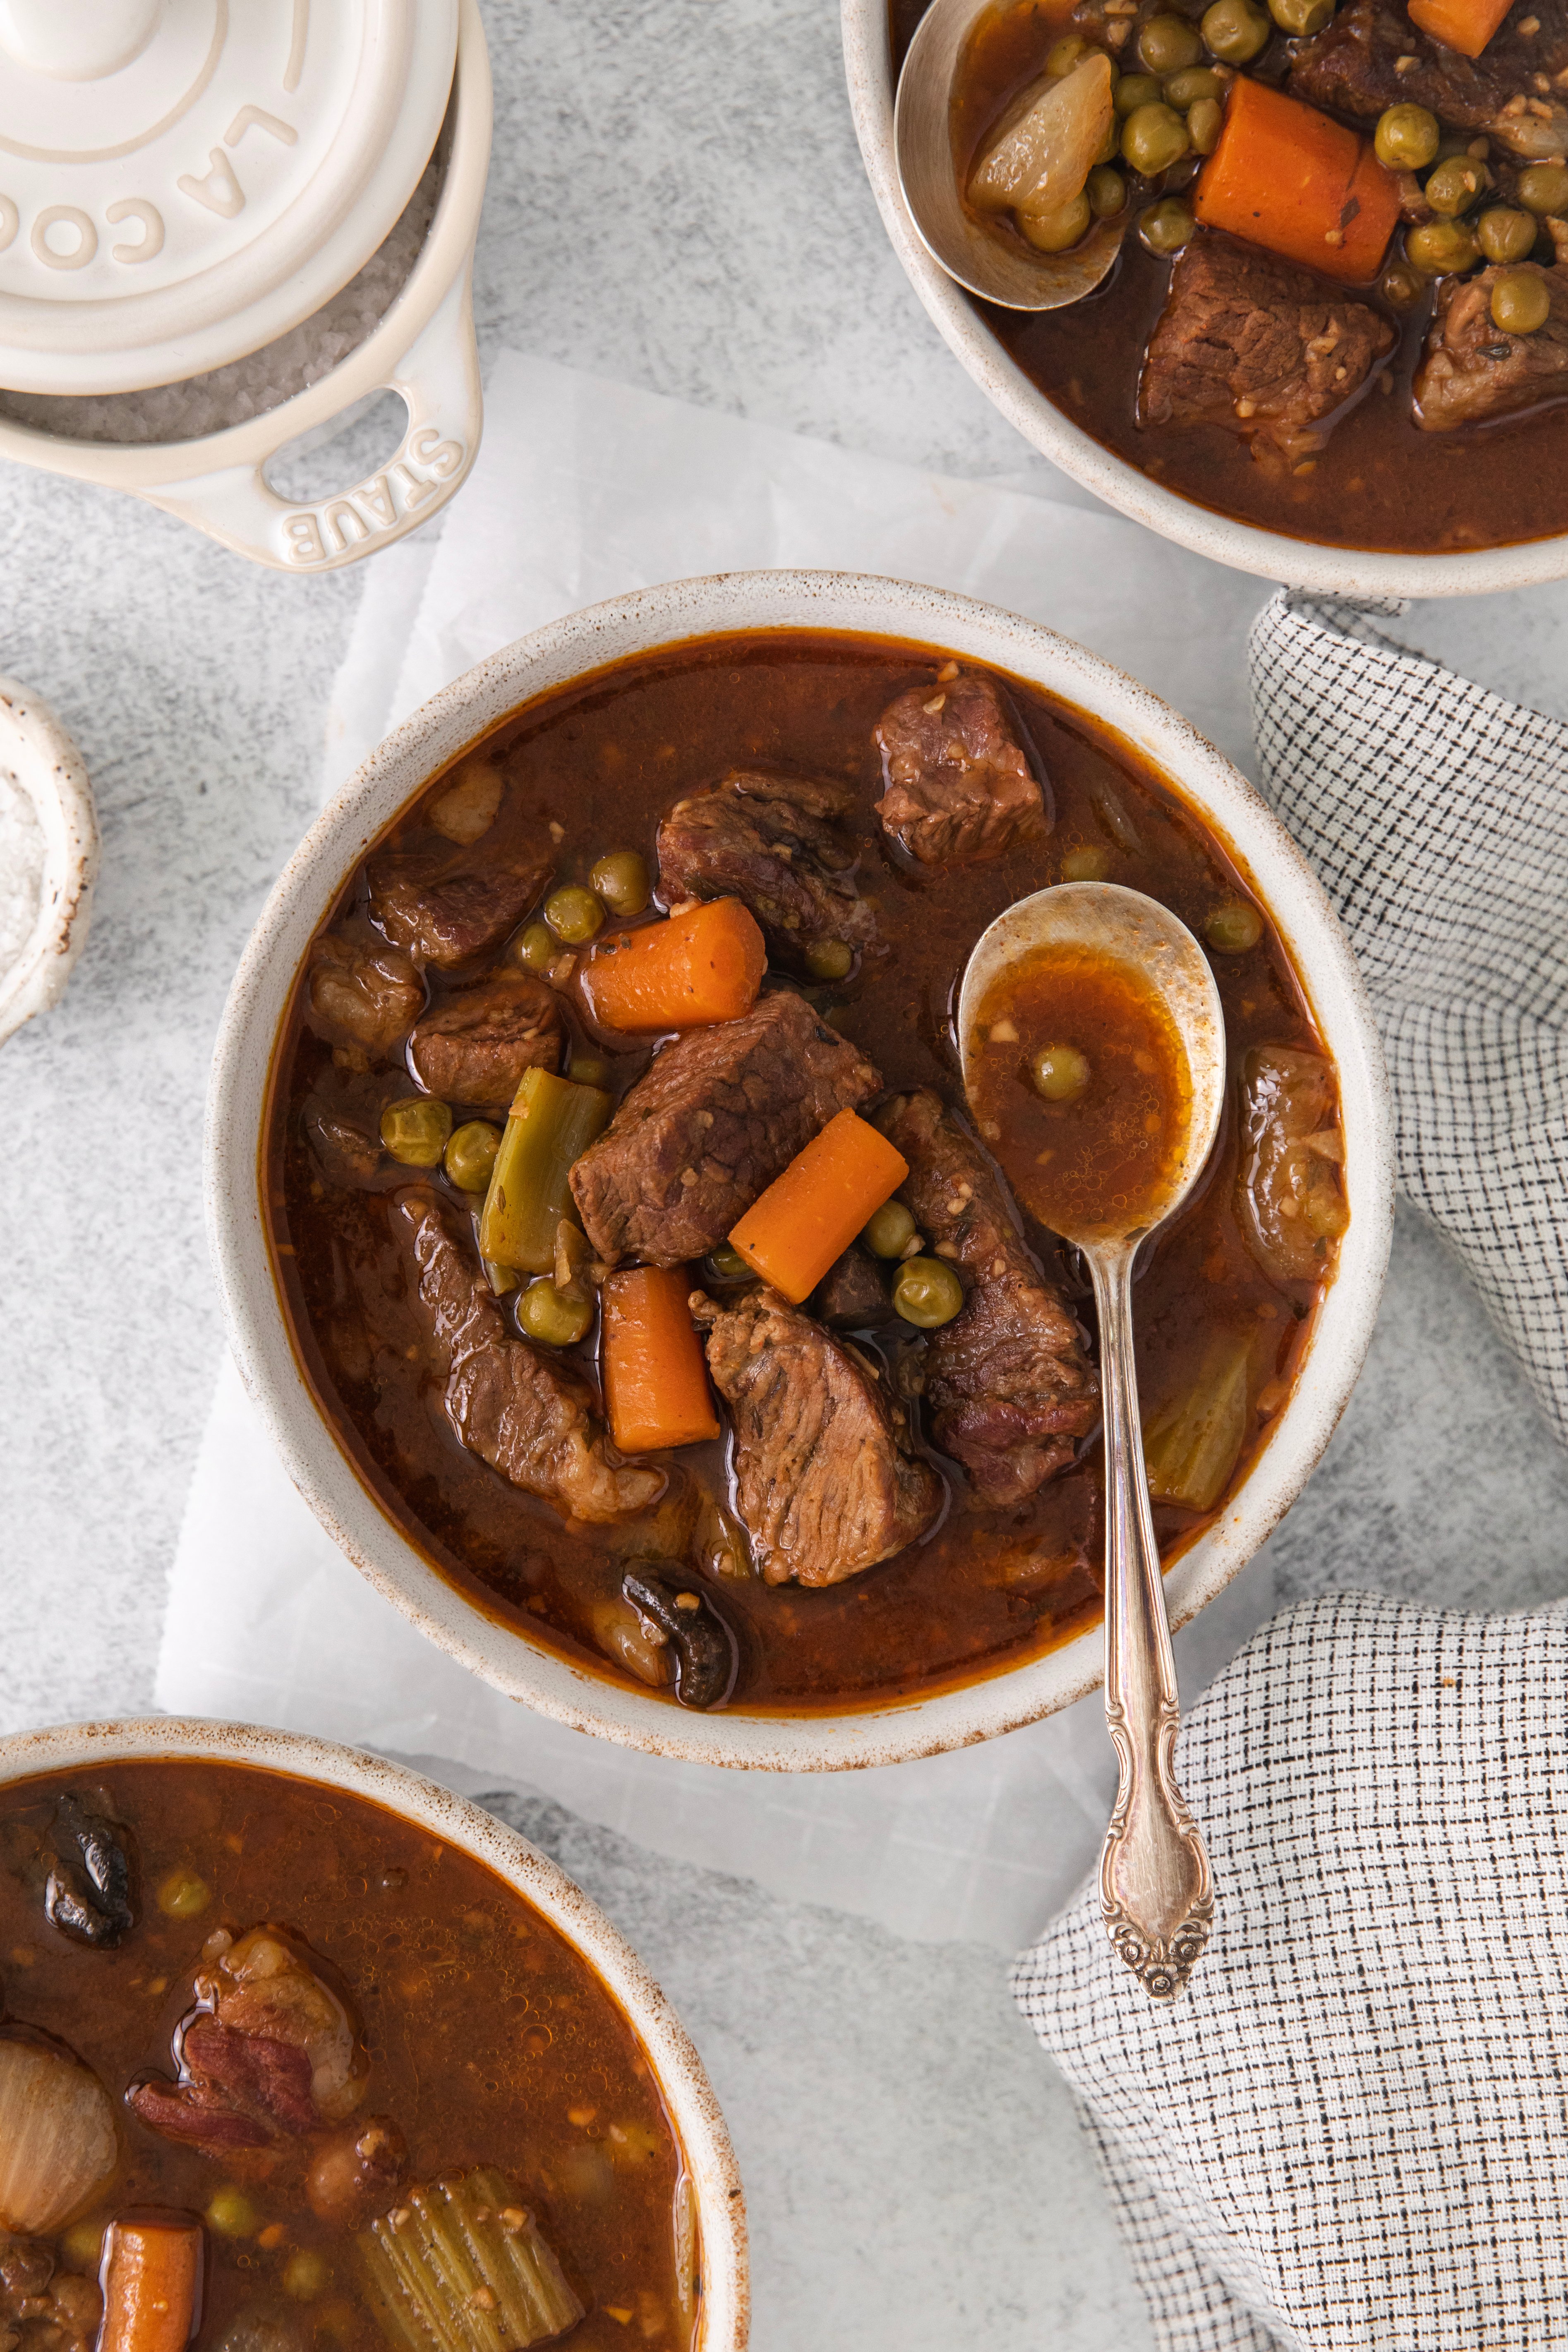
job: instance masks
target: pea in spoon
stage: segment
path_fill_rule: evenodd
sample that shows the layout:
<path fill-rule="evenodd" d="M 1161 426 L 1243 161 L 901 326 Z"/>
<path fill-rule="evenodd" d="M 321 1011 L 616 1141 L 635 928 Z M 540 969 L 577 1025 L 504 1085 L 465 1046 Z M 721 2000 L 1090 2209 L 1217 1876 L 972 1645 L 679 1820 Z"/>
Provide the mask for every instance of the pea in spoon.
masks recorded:
<path fill-rule="evenodd" d="M 1205 1846 L 1173 1777 L 1179 1700 L 1143 1454 L 1134 1360 L 1131 1273 L 1138 1248 L 1186 1199 L 1207 1160 L 1220 1121 L 1226 1069 L 1224 1020 L 1212 973 L 1196 940 L 1169 910 L 1140 892 L 1100 882 L 1058 884 L 1017 901 L 987 927 L 970 956 L 960 991 L 957 1023 L 966 1093 L 975 1108 L 982 1014 L 1009 972 L 1055 950 L 1129 971 L 1163 1005 L 1186 1066 L 1173 1139 L 1154 1177 L 1121 1207 L 1065 1232 L 1057 1213 L 1044 1220 L 1080 1250 L 1090 1269 L 1100 1324 L 1106 1501 L 1104 1705 L 1120 1762 L 1120 1787 L 1100 1864 L 1102 1911 L 1110 1941 L 1154 2000 L 1172 2000 L 1183 1990 L 1205 1947 L 1213 1917 L 1213 1886 Z M 1025 1204 L 1030 1202 L 1032 1165 L 1010 1166 L 1004 1147 L 1001 1162 Z"/>
<path fill-rule="evenodd" d="M 1115 260 L 1125 233 L 1126 215 L 1096 222 L 1080 244 L 1063 253 L 1026 250 L 998 235 L 966 209 L 960 188 L 950 121 L 953 91 L 962 55 L 977 21 L 995 0 L 932 0 L 907 50 L 895 96 L 893 131 L 894 156 L 901 191 L 916 232 L 936 262 L 965 289 L 996 304 L 1022 311 L 1046 311 L 1078 301 L 1101 283 Z"/>

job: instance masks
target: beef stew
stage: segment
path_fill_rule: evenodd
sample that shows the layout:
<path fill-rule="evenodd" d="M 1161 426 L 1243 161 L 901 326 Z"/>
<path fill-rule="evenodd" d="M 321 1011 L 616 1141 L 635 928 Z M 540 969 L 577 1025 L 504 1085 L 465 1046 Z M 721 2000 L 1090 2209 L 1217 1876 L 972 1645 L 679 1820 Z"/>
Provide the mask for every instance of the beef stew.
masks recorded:
<path fill-rule="evenodd" d="M 687 2348 L 698 2340 L 700 2292 L 693 2205 L 680 2142 L 633 2026 L 592 1967 L 532 1905 L 458 1844 L 345 1790 L 241 1765 L 174 1756 L 18 1780 L 0 1790 L 0 2344 L 9 2352 L 510 2352 L 557 2341 L 579 2352 L 637 2341 Z"/>
<path fill-rule="evenodd" d="M 671 1701 L 775 1713 L 840 1711 L 969 1682 L 1070 1640 L 1099 1613 L 1101 1521 L 1092 1301 L 1076 1259 L 1017 1208 L 964 1104 L 951 1016 L 968 950 L 998 911 L 1045 882 L 1101 876 L 1152 891 L 1210 943 L 1237 1072 L 1252 1049 L 1294 1053 L 1334 1098 L 1333 1073 L 1278 936 L 1222 845 L 1127 742 L 1037 688 L 913 645 L 783 630 L 697 641 L 625 662 L 524 706 L 411 803 L 341 890 L 300 974 L 274 1052 L 261 1171 L 276 1276 L 302 1370 L 342 1450 L 408 1539 L 481 1609 L 571 1659 L 629 1675 Z M 1156 1523 L 1173 1558 L 1246 1471 L 1286 1398 L 1346 1219 L 1342 1193 L 1313 1192 L 1303 1248 L 1284 1273 L 1241 1201 L 1239 1087 L 1208 1178 L 1140 1274 L 1139 1329 L 1146 1412 L 1190 1424 L 1217 1340 L 1233 1401 L 1219 1488 L 1165 1478 Z M 410 1096 L 411 1052 L 385 1043 L 377 875 L 439 866 L 434 817 L 476 771 L 502 780 L 492 819 L 505 857 L 548 842 L 551 866 L 510 937 L 456 968 L 425 957 L 420 1007 L 399 996 L 405 1038 L 514 970 L 543 979 L 561 1015 L 557 1068 L 525 1068 L 501 1132 L 473 1103 Z M 1300 1157 L 1258 1152 L 1248 1165 L 1279 1190 L 1268 1231 L 1294 1234 Z M 452 1152 L 474 1125 L 490 1128 L 488 1169 Z M 486 835 L 463 845 L 468 872 L 482 873 Z M 916 809 L 943 824 L 910 839 Z M 941 728 L 951 692 L 963 725 Z"/>

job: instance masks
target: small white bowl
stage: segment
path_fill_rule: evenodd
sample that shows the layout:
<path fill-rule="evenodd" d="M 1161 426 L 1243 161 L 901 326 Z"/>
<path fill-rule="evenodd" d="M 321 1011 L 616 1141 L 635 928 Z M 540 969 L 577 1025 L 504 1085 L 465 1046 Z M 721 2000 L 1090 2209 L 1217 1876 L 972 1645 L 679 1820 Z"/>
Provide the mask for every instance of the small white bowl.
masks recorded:
<path fill-rule="evenodd" d="M 463 1797 L 385 1759 L 307 1737 L 256 1727 L 172 1717 L 72 1725 L 0 1738 L 0 1788 L 36 1775 L 105 1771 L 119 1762 L 165 1758 L 194 1759 L 268 1770 L 361 1797 L 426 1830 L 487 1867 L 542 1913 L 591 1968 L 627 2018 L 648 2063 L 689 2163 L 699 2222 L 702 2287 L 700 2352 L 744 2352 L 749 2328 L 749 2280 L 744 2200 L 728 2130 L 698 2053 L 658 1986 L 626 1940 L 562 1868 L 512 1830 Z"/>
<path fill-rule="evenodd" d="M 841 0 L 841 29 L 848 93 L 865 168 L 889 240 L 921 304 L 965 370 L 1004 415 L 1037 451 L 1121 512 L 1199 554 L 1262 577 L 1327 593 L 1388 598 L 1472 595 L 1521 588 L 1568 576 L 1568 535 L 1468 553 L 1410 554 L 1353 550 L 1290 538 L 1224 516 L 1162 487 L 1070 421 L 1011 359 L 962 289 L 936 262 L 918 235 L 900 186 L 893 145 L 894 76 L 888 0 Z"/>
<path fill-rule="evenodd" d="M 100 836 L 89 782 L 76 746 L 48 705 L 16 681 L 0 677 L 0 778 L 16 786 L 32 804 L 41 836 L 42 866 L 37 913 L 30 934 L 0 977 L 0 1044 L 35 1014 L 49 1009 L 58 999 L 87 940 L 100 855 Z"/>
<path fill-rule="evenodd" d="M 1102 1640 L 1097 1626 L 1045 1655 L 934 1695 L 829 1715 L 772 1716 L 738 1706 L 710 1715 L 682 1709 L 623 1679 L 567 1660 L 473 1605 L 419 1554 L 363 1485 L 319 1411 L 295 1356 L 272 1273 L 258 1185 L 264 1112 L 275 1042 L 307 947 L 364 850 L 440 767 L 520 704 L 620 659 L 711 634 L 795 628 L 917 642 L 1019 676 L 1106 721 L 1172 780 L 1225 845 L 1268 908 L 1338 1066 L 1352 1223 L 1294 1389 L 1255 1465 L 1223 1510 L 1168 1571 L 1165 1589 L 1173 1622 L 1179 1626 L 1239 1572 L 1294 1499 L 1321 1453 L 1353 1385 L 1372 1333 L 1392 1230 L 1392 1135 L 1388 1086 L 1366 992 L 1335 913 L 1300 852 L 1253 787 L 1176 712 L 1122 673 L 1056 633 L 991 606 L 931 588 L 850 573 L 756 571 L 670 583 L 608 601 L 553 624 L 493 656 L 433 698 L 386 739 L 321 816 L 276 885 L 240 962 L 216 1039 L 206 1119 L 205 1179 L 211 1244 L 230 1341 L 242 1376 L 296 1485 L 345 1554 L 430 1640 L 500 1689 L 566 1724 L 628 1745 L 709 1763 L 795 1770 L 839 1769 L 898 1760 L 962 1746 L 1035 1719 L 1077 1698 L 1100 1679 Z"/>

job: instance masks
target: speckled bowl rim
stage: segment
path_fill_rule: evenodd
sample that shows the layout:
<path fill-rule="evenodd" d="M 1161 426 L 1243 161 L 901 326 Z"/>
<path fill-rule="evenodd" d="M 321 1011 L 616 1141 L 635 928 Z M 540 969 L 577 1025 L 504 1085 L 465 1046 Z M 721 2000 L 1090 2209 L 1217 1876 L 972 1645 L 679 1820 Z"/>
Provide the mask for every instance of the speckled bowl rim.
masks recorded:
<path fill-rule="evenodd" d="M 0 1788 L 41 1774 L 107 1769 L 120 1762 L 172 1758 L 247 1765 L 360 1796 L 428 1831 L 489 1868 L 542 1913 L 594 1969 L 637 2032 L 685 2149 L 698 2210 L 702 2265 L 700 2352 L 744 2352 L 749 2332 L 749 2272 L 744 2198 L 728 2129 L 700 2057 L 666 1998 L 629 1944 L 561 1867 L 513 1830 L 467 1799 L 396 1763 L 345 1746 L 268 1727 L 196 1718 L 151 1717 L 73 1724 L 0 1737 Z"/>
<path fill-rule="evenodd" d="M 31 934 L 12 965 L 0 972 L 0 1045 L 35 1015 L 50 1009 L 58 1000 L 87 940 L 100 860 L 100 835 L 90 782 L 74 741 L 49 705 L 16 680 L 0 677 L 0 766 L 10 771 L 33 804 L 43 837 L 44 859 L 37 913 Z"/>
<path fill-rule="evenodd" d="M 894 92 L 888 0 L 840 0 L 842 45 L 849 100 L 865 168 L 889 241 L 921 304 L 969 376 L 1034 448 L 1121 513 L 1193 551 L 1245 572 L 1318 592 L 1394 599 L 1483 594 L 1526 587 L 1568 576 L 1568 535 L 1468 553 L 1404 554 L 1321 545 L 1271 532 L 1210 510 L 1158 484 L 1069 421 L 1023 373 L 921 242 L 899 184 L 893 145 Z"/>
<path fill-rule="evenodd" d="M 205 1175 L 210 1243 L 228 1335 L 242 1378 L 294 1482 L 334 1540 L 373 1585 L 445 1652 L 501 1691 L 562 1722 L 626 1745 L 700 1762 L 784 1770 L 835 1769 L 892 1762 L 963 1746 L 1038 1718 L 1090 1690 L 1101 1676 L 1101 1635 L 1094 1627 L 1046 1655 L 936 1694 L 836 1715 L 696 1714 L 552 1653 L 484 1612 L 439 1575 L 384 1514 L 321 1416 L 295 1358 L 273 1280 L 258 1185 L 260 1129 L 273 1043 L 307 945 L 358 857 L 429 776 L 519 704 L 627 656 L 733 630 L 828 629 L 925 643 L 1032 680 L 1107 721 L 1170 775 L 1218 833 L 1268 906 L 1339 1066 L 1352 1224 L 1295 1388 L 1256 1465 L 1225 1509 L 1167 1574 L 1172 1622 L 1181 1625 L 1240 1571 L 1300 1492 L 1343 1409 L 1370 1341 L 1392 1231 L 1392 1133 L 1388 1086 L 1369 1002 L 1338 919 L 1300 851 L 1252 785 L 1183 718 L 1121 671 L 1057 633 L 987 604 L 924 586 L 849 573 L 780 571 L 716 575 L 637 591 L 562 619 L 490 656 L 430 699 L 385 739 L 319 818 L 276 885 L 242 958 L 219 1028 L 208 1098 Z"/>

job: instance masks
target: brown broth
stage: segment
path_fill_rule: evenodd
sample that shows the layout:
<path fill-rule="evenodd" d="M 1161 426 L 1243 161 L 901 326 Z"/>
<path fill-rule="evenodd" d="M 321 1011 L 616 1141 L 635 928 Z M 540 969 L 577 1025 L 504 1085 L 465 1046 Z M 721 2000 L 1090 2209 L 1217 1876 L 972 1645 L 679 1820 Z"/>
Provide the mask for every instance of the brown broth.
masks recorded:
<path fill-rule="evenodd" d="M 654 868 L 657 823 L 676 800 L 745 763 L 843 780 L 857 791 L 860 886 L 875 895 L 888 950 L 844 984 L 809 988 L 808 997 L 873 1058 L 890 1091 L 931 1085 L 956 1107 L 963 1099 L 952 1017 L 964 960 L 985 925 L 1019 897 L 1060 878 L 1063 856 L 1089 845 L 1103 853 L 1109 877 L 1152 894 L 1199 934 L 1210 911 L 1249 896 L 1243 877 L 1167 782 L 1108 728 L 1019 679 L 1000 682 L 1048 781 L 1057 818 L 1050 838 L 952 872 L 912 866 L 889 851 L 871 808 L 882 787 L 871 729 L 895 695 L 933 681 L 942 651 L 847 635 L 781 631 L 696 641 L 605 670 L 523 707 L 488 739 L 519 806 L 538 829 L 563 827 L 556 880 L 583 880 L 601 853 L 635 847 Z M 547 1504 L 520 1492 L 459 1444 L 446 1420 L 387 1214 L 386 1196 L 408 1179 L 394 1165 L 364 1189 L 329 1184 L 300 1131 L 305 1098 L 349 1102 L 356 1087 L 308 1023 L 301 980 L 279 1036 L 260 1171 L 279 1286 L 301 1367 L 338 1441 L 381 1506 L 438 1570 L 489 1613 L 578 1662 L 615 1673 L 593 1636 L 594 1612 L 616 1597 L 628 1561 L 658 1549 L 658 1511 L 614 1529 L 571 1527 Z M 725 1578 L 715 1594 L 741 1643 L 736 1703 L 752 1713 L 837 1710 L 950 1686 L 1035 1657 L 1093 1623 L 1100 1608 L 1102 1536 L 1098 1437 L 1090 1435 L 1076 1463 L 1017 1510 L 977 1508 L 952 1465 L 953 1504 L 929 1538 L 876 1568 L 819 1591 Z M 1139 1273 L 1140 1370 L 1151 1398 L 1181 1385 L 1215 1328 L 1258 1324 L 1269 1333 L 1268 1375 L 1289 1386 L 1321 1285 L 1275 1283 L 1249 1255 L 1231 1207 L 1237 1141 L 1232 1108 L 1205 1180 Z M 1323 1050 L 1282 946 L 1267 924 L 1254 949 L 1215 961 L 1233 1066 L 1249 1044 L 1279 1040 Z M 1089 1287 L 1075 1256 L 1026 1215 L 1026 1239 L 1088 1329 L 1094 1324 Z M 725 1448 L 718 1443 L 639 1457 L 668 1470 L 672 1516 L 687 1479 L 726 1493 Z M 1169 1558 L 1204 1524 L 1194 1513 L 1163 1506 L 1155 1517 Z M 647 1066 L 651 1047 L 641 1041 L 610 1055 L 617 1096 Z M 356 872 L 327 919 L 363 921 Z M 864 1346 L 887 1364 L 910 1339 L 885 1332 Z M 383 839 L 422 838 L 416 803 Z M 1237 1468 L 1240 1477 L 1272 1424 L 1259 1421 Z M 596 1380 L 596 1338 L 575 1359 Z M 383 1083 L 406 1094 L 401 1061 Z M 428 973 L 437 1001 L 451 984 Z"/>
<path fill-rule="evenodd" d="M 1179 1155 L 1190 1099 L 1190 1082 L 1182 1042 L 1158 994 L 1133 970 L 1079 950 L 1043 950 L 998 979 L 976 1013 L 969 1094 L 981 1134 L 1011 1182 L 1015 1197 L 1040 1223 L 1058 1234 L 1087 1238 L 1153 1222 L 1170 1167 Z M 1034 1083 L 1030 1066 L 1041 1050 L 1066 1046 L 1084 1056 L 1089 1076 L 1081 1093 L 1060 1099 L 1046 1099 Z"/>
<path fill-rule="evenodd" d="M 676 2200 L 684 2177 L 680 2147 L 633 2028 L 597 1975 L 543 1916 L 483 1864 L 377 1804 L 342 1790 L 237 1765 L 168 1759 L 117 1763 L 101 1771 L 26 1780 L 0 1790 L 0 1954 L 9 2022 L 56 2036 L 92 2068 L 114 2102 L 142 2075 L 171 2074 L 170 2036 L 190 2003 L 192 1973 L 215 1927 L 281 1926 L 335 1979 L 360 2018 L 372 2066 L 361 2113 L 392 2116 L 405 2135 L 415 2182 L 493 2163 L 519 2183 L 589 2315 L 570 2336 L 574 2352 L 604 2352 L 628 2340 L 608 2305 L 658 2317 L 657 2344 L 686 2347 L 695 2333 L 676 2293 Z M 226 2180 L 243 2186 L 274 2242 L 209 2231 L 199 2352 L 215 2346 L 245 2301 L 277 2291 L 290 2254 L 310 2248 L 325 2254 L 333 2277 L 313 2316 L 318 2352 L 388 2352 L 359 2296 L 350 2246 L 312 2215 L 288 2159 L 271 2168 L 253 2151 L 224 2163 L 162 2137 L 122 2110 L 122 2167 L 90 2219 L 146 2206 L 203 2213 Z M 132 1828 L 141 1859 L 142 1918 L 116 1950 L 71 1944 L 45 1920 L 38 1850 L 66 1789 Z M 199 1917 L 168 1918 L 154 1900 L 158 1885 L 173 1871 L 195 1871 L 212 1893 Z M 631 2160 L 607 2135 L 611 2124 L 633 2126 L 642 2153 Z"/>
<path fill-rule="evenodd" d="M 1166 300 L 1172 265 L 1129 234 L 1107 278 L 1085 299 L 1055 312 L 1023 314 L 966 298 L 1019 368 L 1068 420 L 1156 484 L 1207 509 L 1304 541 L 1396 553 L 1457 552 L 1527 542 L 1568 532 L 1568 435 L 1562 405 L 1453 430 L 1426 433 L 1414 424 L 1411 392 L 1433 312 L 1429 291 L 1407 312 L 1394 310 L 1373 285 L 1341 289 L 1378 310 L 1396 329 L 1396 344 L 1303 473 L 1269 471 L 1253 459 L 1242 436 L 1215 425 L 1142 426 L 1136 409 L 1143 352 Z M 984 18 L 968 55 L 969 82 L 955 108 L 955 151 L 964 173 L 984 131 L 1043 67 L 1046 55 L 1071 21 L 1071 0 L 1016 0 Z M 889 26 L 895 72 L 924 12 L 923 0 L 892 0 Z M 1247 70 L 1275 81 L 1286 75 L 1289 46 L 1279 37 Z M 1184 187 L 1197 169 L 1190 160 L 1161 179 L 1162 193 Z"/>

